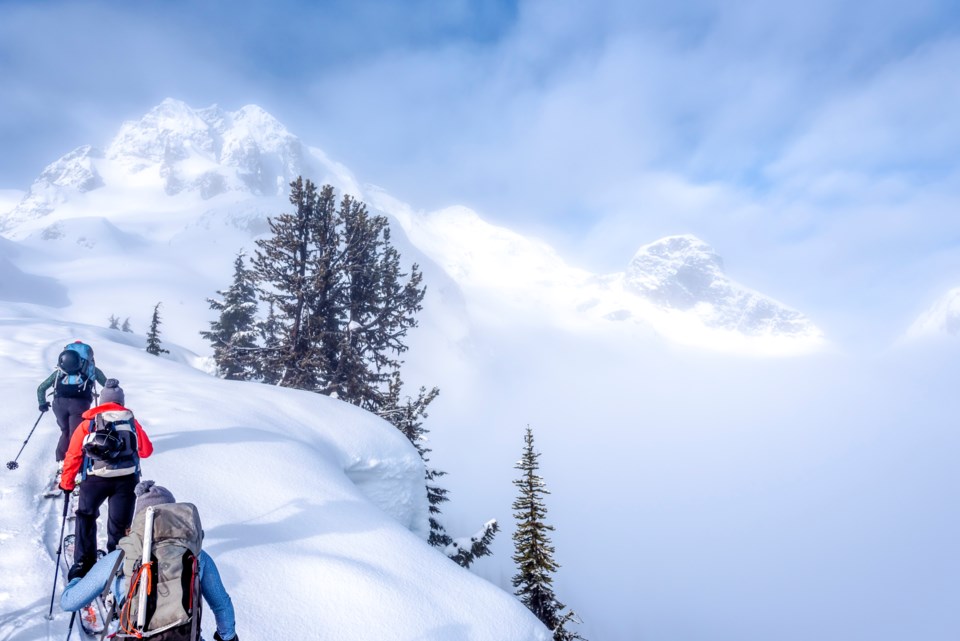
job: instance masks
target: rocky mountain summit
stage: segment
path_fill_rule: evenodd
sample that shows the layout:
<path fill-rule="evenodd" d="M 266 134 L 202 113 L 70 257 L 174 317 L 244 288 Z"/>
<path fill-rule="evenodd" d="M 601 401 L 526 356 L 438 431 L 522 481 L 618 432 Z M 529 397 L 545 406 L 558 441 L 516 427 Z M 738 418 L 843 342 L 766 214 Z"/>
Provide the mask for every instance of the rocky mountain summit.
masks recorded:
<path fill-rule="evenodd" d="M 777 334 L 794 335 L 807 335 L 817 332 L 811 322 L 802 314 L 770 298 L 746 288 L 730 280 L 724 272 L 723 259 L 706 243 L 693 235 L 678 235 L 664 238 L 641 247 L 630 262 L 624 275 L 625 288 L 663 308 L 691 312 L 699 315 L 707 326 L 735 331 L 752 336 Z"/>

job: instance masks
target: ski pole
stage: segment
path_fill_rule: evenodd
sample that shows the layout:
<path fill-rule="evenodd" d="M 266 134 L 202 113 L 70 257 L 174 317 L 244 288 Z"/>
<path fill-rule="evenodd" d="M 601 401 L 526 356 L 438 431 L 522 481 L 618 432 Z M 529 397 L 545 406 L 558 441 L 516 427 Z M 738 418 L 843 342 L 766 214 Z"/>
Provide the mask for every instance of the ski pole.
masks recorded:
<path fill-rule="evenodd" d="M 57 579 L 59 571 L 60 561 L 63 549 L 63 541 L 66 521 L 69 509 L 70 493 L 64 493 L 64 505 L 61 528 L 58 547 L 54 579 L 52 591 L 49 611 L 45 618 L 51 621 L 53 617 L 52 613 L 57 584 Z"/>
<path fill-rule="evenodd" d="M 70 623 L 68 630 L 68 633 L 66 641 L 70 641 L 70 639 L 72 635 L 72 631 L 74 623 L 76 616 L 76 611 L 74 611 L 71 616 Z"/>
<path fill-rule="evenodd" d="M 6 465 L 9 470 L 16 470 L 19 466 L 17 460 L 31 437 L 38 424 L 44 413 L 45 412 L 41 411 L 40 415 L 34 425 L 24 442 L 19 451 L 15 459 L 6 463 Z"/>

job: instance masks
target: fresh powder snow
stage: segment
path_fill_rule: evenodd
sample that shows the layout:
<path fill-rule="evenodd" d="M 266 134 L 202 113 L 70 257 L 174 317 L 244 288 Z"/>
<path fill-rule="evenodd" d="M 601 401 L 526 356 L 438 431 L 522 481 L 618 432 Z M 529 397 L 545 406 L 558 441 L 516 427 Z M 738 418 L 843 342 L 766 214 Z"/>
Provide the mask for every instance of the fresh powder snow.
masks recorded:
<path fill-rule="evenodd" d="M 205 531 L 204 548 L 215 560 L 236 608 L 238 635 L 245 640 L 294 638 L 355 640 L 414 639 L 497 641 L 549 639 L 548 631 L 514 596 L 461 568 L 426 543 L 427 507 L 422 464 L 416 451 L 395 427 L 350 405 L 312 393 L 251 383 L 223 381 L 194 368 L 198 357 L 175 346 L 162 359 L 143 352 L 143 336 L 69 323 L 14 315 L 6 305 L 0 313 L 0 368 L 8 397 L 22 400 L 7 407 L 0 448 L 7 460 L 14 457 L 37 415 L 27 402 L 67 341 L 80 340 L 93 344 L 98 365 L 108 376 L 119 378 L 131 408 L 156 446 L 154 455 L 142 461 L 143 476 L 169 488 L 178 500 L 197 504 Z M 53 622 L 45 620 L 53 584 L 55 552 L 62 514 L 62 499 L 41 499 L 39 493 L 55 468 L 53 453 L 59 432 L 52 414 L 47 412 L 20 457 L 20 468 L 0 475 L 0 638 L 20 641 L 66 638 L 69 617 L 55 605 Z M 213 616 L 203 618 L 206 639 L 212 638 Z M 105 504 L 99 530 L 105 534 Z"/>

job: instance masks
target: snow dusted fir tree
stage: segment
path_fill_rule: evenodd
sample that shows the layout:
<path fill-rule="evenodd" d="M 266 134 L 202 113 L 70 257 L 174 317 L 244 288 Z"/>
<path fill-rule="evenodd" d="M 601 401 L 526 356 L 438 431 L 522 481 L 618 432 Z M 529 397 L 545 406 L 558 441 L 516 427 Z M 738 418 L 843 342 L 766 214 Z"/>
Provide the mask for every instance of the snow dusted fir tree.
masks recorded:
<path fill-rule="evenodd" d="M 128 316 L 124 321 L 121 327 L 121 331 L 128 333 L 132 333 L 133 331 L 130 325 L 130 320 Z"/>
<path fill-rule="evenodd" d="M 152 317 L 149 331 L 147 337 L 146 352 L 157 356 L 162 353 L 169 353 L 169 350 L 162 348 L 161 345 L 159 327 L 161 323 L 159 312 L 161 304 L 159 301 L 155 306 Z"/>
<path fill-rule="evenodd" d="M 257 375 L 257 324 L 256 319 L 257 303 L 255 279 L 251 271 L 245 267 L 242 250 L 234 260 L 234 275 L 232 285 L 226 290 L 217 292 L 222 299 L 207 298 L 211 309 L 220 313 L 218 319 L 210 323 L 210 330 L 201 332 L 201 336 L 210 342 L 213 348 L 219 375 L 228 380 L 249 380 Z"/>
<path fill-rule="evenodd" d="M 552 588 L 553 575 L 560 566 L 553 559 L 554 550 L 548 534 L 554 527 L 545 523 L 546 511 L 543 496 L 549 493 L 542 478 L 537 474 L 539 453 L 535 452 L 532 429 L 528 426 L 526 430 L 523 456 L 515 467 L 522 472 L 522 476 L 512 482 L 519 488 L 519 495 L 512 506 L 517 524 L 517 528 L 513 536 L 515 551 L 512 559 L 517 563 L 518 571 L 512 581 L 518 597 L 553 633 L 555 641 L 571 641 L 584 638 L 577 633 L 566 629 L 569 623 L 580 622 L 575 613 L 571 609 L 564 613 L 566 606 L 557 600 Z"/>
<path fill-rule="evenodd" d="M 119 318 L 111 314 L 108 320 L 109 325 L 109 329 L 113 329 L 118 330 L 120 329 L 120 323 Z"/>
<path fill-rule="evenodd" d="M 408 349 L 403 341 L 408 330 L 417 325 L 415 317 L 424 295 L 418 265 L 412 265 L 409 275 L 401 271 L 399 253 L 391 245 L 387 218 L 369 214 L 364 204 L 344 194 L 338 208 L 332 186 L 326 185 L 318 192 L 313 182 L 300 177 L 291 183 L 290 201 L 296 211 L 268 220 L 272 236 L 257 241 L 258 248 L 252 261 L 262 300 L 275 306 L 279 328 L 276 348 L 265 352 L 262 366 L 280 372 L 279 385 L 328 394 L 377 413 L 380 408 L 394 372 L 400 368 L 399 355 Z"/>

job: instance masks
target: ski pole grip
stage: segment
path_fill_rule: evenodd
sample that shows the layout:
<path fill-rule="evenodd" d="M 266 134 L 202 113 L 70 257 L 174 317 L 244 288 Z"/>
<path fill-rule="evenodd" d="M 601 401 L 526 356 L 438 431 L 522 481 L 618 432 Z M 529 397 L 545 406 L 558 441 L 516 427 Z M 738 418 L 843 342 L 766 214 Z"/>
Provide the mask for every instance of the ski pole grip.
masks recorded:
<path fill-rule="evenodd" d="M 70 495 L 69 493 L 64 493 L 64 499 L 63 516 L 66 517 L 69 511 Z"/>

